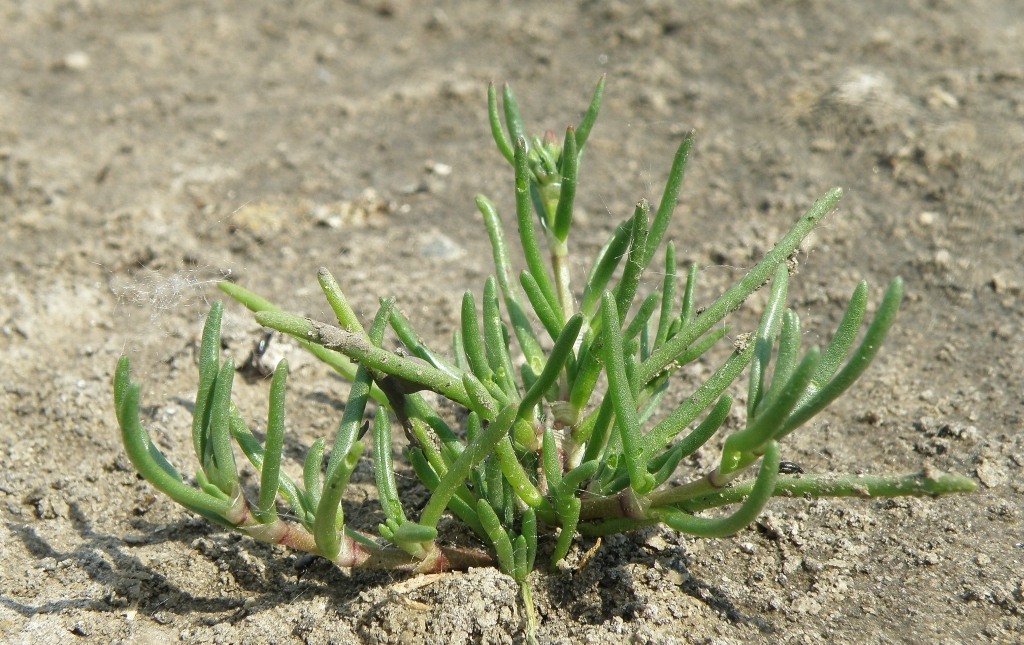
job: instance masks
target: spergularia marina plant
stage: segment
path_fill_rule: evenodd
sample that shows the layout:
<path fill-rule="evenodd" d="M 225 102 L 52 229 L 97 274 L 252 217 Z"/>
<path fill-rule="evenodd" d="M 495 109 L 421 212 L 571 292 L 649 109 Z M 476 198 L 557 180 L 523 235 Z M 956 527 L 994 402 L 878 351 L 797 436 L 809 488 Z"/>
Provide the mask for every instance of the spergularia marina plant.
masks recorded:
<path fill-rule="evenodd" d="M 352 383 L 335 436 L 317 440 L 309 449 L 298 481 L 282 470 L 288 364 L 281 360 L 272 373 L 265 437 L 259 440 L 231 398 L 236 364 L 221 358 L 221 302 L 211 307 L 202 336 L 192 432 L 199 468 L 188 477 L 167 461 L 140 422 L 140 387 L 130 379 L 128 357 L 121 357 L 114 381 L 115 410 L 127 455 L 146 480 L 175 501 L 211 521 L 256 539 L 319 555 L 343 567 L 373 567 L 431 572 L 493 564 L 517 581 L 529 601 L 527 581 L 542 541 L 546 567 L 555 568 L 567 557 L 576 536 L 600 536 L 657 524 L 694 536 L 713 538 L 735 534 L 752 523 L 772 497 L 936 495 L 974 490 L 972 479 L 929 471 L 911 474 L 806 474 L 780 461 L 786 436 L 804 426 L 858 380 L 875 357 L 897 315 L 905 286 L 898 277 L 889 283 L 867 323 L 868 285 L 856 284 L 838 327 L 824 347 L 805 347 L 799 316 L 786 306 L 791 255 L 841 198 L 838 187 L 822 195 L 754 267 L 711 302 L 697 302 L 697 265 L 679 267 L 673 242 L 662 245 L 676 204 L 693 141 L 692 133 L 680 143 L 658 205 L 638 201 L 631 216 L 620 222 L 595 258 L 580 288 L 573 281 L 570 241 L 581 160 L 603 98 L 603 78 L 579 124 L 566 130 L 563 138 L 527 136 L 512 89 L 505 86 L 500 107 L 495 87 L 488 88 L 488 116 L 495 143 L 514 173 L 514 218 L 510 227 L 488 197 L 475 197 L 490 239 L 495 270 L 479 294 L 464 292 L 460 323 L 446 348 L 427 346 L 392 298 L 383 298 L 374 320 L 360 321 L 332 273 L 321 268 L 317 278 L 337 320 L 319 321 L 292 315 L 235 283 L 221 282 L 222 291 L 253 311 L 259 324 L 287 334 Z M 377 527 L 355 527 L 344 521 L 345 485 L 360 459 L 371 459 L 383 520 Z M 671 379 L 688 363 L 709 359 L 709 350 L 731 338 L 734 346 L 705 382 L 685 393 Z M 416 510 L 401 495 L 395 479 L 395 427 L 406 436 L 401 453 L 430 497 Z M 762 286 L 769 291 L 757 328 L 741 335 L 724 321 Z M 439 540 L 438 525 L 445 513 L 456 517 L 477 537 L 477 544 L 453 546 Z M 699 448 L 721 444 L 715 467 L 695 472 L 690 458 Z M 242 487 L 237 460 L 241 454 L 259 474 L 258 491 Z M 516 274 L 505 228 L 515 228 L 526 266 Z M 743 401 L 742 427 L 726 429 L 736 395 Z M 640 290 L 645 271 L 661 276 L 659 289 L 647 294 Z M 381 346 L 389 329 L 406 348 L 396 353 Z M 452 414 L 429 393 L 439 395 L 465 412 Z"/>

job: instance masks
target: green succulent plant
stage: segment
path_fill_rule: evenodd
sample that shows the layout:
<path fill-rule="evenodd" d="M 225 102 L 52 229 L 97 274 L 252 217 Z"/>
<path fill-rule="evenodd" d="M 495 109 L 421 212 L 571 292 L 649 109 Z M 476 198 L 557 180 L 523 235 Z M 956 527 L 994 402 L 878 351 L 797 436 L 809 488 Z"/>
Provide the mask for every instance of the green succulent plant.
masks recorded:
<path fill-rule="evenodd" d="M 128 357 L 121 357 L 113 384 L 116 413 L 130 461 L 149 482 L 180 504 L 221 525 L 258 539 L 317 554 L 345 567 L 384 567 L 426 572 L 494 563 L 523 586 L 534 565 L 540 537 L 551 535 L 549 566 L 564 561 L 576 535 L 606 535 L 660 523 L 693 536 L 718 537 L 734 534 L 753 522 L 771 497 L 936 495 L 974 490 L 973 480 L 951 474 L 857 475 L 780 472 L 780 443 L 846 391 L 870 365 L 895 319 L 904 289 L 899 277 L 891 282 L 862 334 L 869 293 L 865 282 L 856 285 L 838 328 L 825 348 L 804 348 L 799 317 L 785 306 L 791 255 L 842 196 L 838 187 L 825 193 L 751 270 L 712 302 L 699 306 L 694 292 L 699 270 L 692 263 L 681 275 L 671 241 L 657 266 L 664 276 L 659 290 L 640 294 L 641 277 L 655 259 L 672 218 L 693 140 L 692 134 L 681 141 L 656 210 L 641 200 L 599 251 L 581 289 L 574 288 L 570 268 L 570 237 L 581 157 L 600 108 L 605 80 L 600 80 L 579 126 L 567 128 L 564 139 L 527 137 L 513 92 L 505 86 L 501 110 L 494 85 L 488 89 L 489 122 L 497 148 L 514 170 L 515 222 L 526 268 L 515 276 L 499 211 L 485 196 L 476 197 L 491 243 L 496 273 L 483 284 L 481 317 L 473 291 L 464 294 L 459 325 L 446 352 L 426 345 L 391 299 L 383 299 L 367 330 L 327 268 L 319 270 L 318 281 L 337 319 L 330 324 L 293 315 L 231 282 L 220 283 L 224 292 L 253 311 L 259 324 L 285 333 L 352 382 L 344 413 L 330 446 L 321 438 L 309 448 L 300 482 L 281 472 L 287 366 L 282 360 L 273 372 L 265 441 L 258 441 L 231 400 L 234 362 L 220 359 L 221 303 L 213 304 L 203 332 L 193 426 L 194 449 L 200 463 L 193 485 L 163 457 L 139 421 L 139 386 L 130 381 Z M 350 475 L 369 446 L 383 518 L 374 535 L 345 523 L 342 502 Z M 726 434 L 717 468 L 695 473 L 680 464 L 722 430 L 735 401 L 728 390 L 747 371 L 745 426 Z M 683 366 L 697 360 L 730 334 L 737 339 L 731 352 L 708 379 L 682 400 L 666 401 L 670 378 Z M 414 513 L 396 487 L 392 434 L 396 422 L 409 439 L 402 452 L 429 493 L 425 507 Z M 756 330 L 737 336 L 723 321 L 754 292 L 770 282 L 770 291 Z M 438 541 L 438 523 L 447 511 L 463 522 L 486 547 L 451 547 Z M 432 390 L 465 409 L 464 424 L 458 428 L 420 393 Z M 242 488 L 236 463 L 236 446 L 261 476 L 254 500 Z M 380 347 L 389 327 L 408 350 L 398 353 Z M 288 506 L 288 518 L 278 512 L 279 499 Z"/>

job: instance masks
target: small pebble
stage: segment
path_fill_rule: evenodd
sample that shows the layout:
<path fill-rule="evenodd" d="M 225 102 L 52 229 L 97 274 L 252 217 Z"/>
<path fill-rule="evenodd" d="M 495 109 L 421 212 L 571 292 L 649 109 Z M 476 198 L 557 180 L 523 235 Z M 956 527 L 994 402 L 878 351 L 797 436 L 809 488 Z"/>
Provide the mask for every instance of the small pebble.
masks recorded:
<path fill-rule="evenodd" d="M 83 71 L 89 67 L 91 63 L 89 55 L 82 51 L 75 51 L 66 55 L 61 62 L 60 67 L 68 71 L 79 72 Z"/>
<path fill-rule="evenodd" d="M 976 469 L 976 476 L 988 489 L 1006 484 L 1010 480 L 1005 470 L 991 460 L 983 457 L 979 459 Z"/>
<path fill-rule="evenodd" d="M 422 255 L 426 257 L 442 259 L 453 259 L 461 256 L 465 254 L 465 250 L 449 237 L 437 231 L 434 231 L 427 234 L 420 246 L 419 250 Z"/>
<path fill-rule="evenodd" d="M 72 633 L 77 636 L 86 637 L 91 636 L 92 632 L 90 628 L 86 625 L 81 622 L 76 622 L 71 630 Z"/>
<path fill-rule="evenodd" d="M 450 165 L 440 162 L 431 161 L 426 162 L 425 166 L 427 171 L 437 176 L 443 177 L 451 175 L 453 170 Z"/>

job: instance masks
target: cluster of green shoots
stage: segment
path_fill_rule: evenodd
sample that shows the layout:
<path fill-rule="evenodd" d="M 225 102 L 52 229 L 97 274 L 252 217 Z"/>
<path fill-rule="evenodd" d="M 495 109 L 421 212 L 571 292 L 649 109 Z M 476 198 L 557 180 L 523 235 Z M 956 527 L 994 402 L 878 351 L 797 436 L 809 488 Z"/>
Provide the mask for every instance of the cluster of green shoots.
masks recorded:
<path fill-rule="evenodd" d="M 427 346 L 388 297 L 367 327 L 358 319 L 334 277 L 324 268 L 317 275 L 337 324 L 294 316 L 235 284 L 223 282 L 222 291 L 254 311 L 258 323 L 288 335 L 353 383 L 331 447 L 321 438 L 310 447 L 299 482 L 282 471 L 287 365 L 282 360 L 273 372 L 265 434 L 261 442 L 231 400 L 235 363 L 220 358 L 221 303 L 213 304 L 203 332 L 192 438 L 200 466 L 193 485 L 165 459 L 139 421 L 139 386 L 130 382 L 128 358 L 120 359 L 113 386 L 116 411 L 127 453 L 140 474 L 173 500 L 210 520 L 251 537 L 317 554 L 345 567 L 378 567 L 430 572 L 494 563 L 524 587 L 540 544 L 552 569 L 566 558 L 576 535 L 599 536 L 660 524 L 696 537 L 728 537 L 752 523 L 771 497 L 934 495 L 974 490 L 967 477 L 929 472 L 899 476 L 803 474 L 780 460 L 780 442 L 844 393 L 871 363 L 895 318 L 904 287 L 899 279 L 891 281 L 864 332 L 867 284 L 857 285 L 831 341 L 823 348 L 803 348 L 800 320 L 786 305 L 790 260 L 803 239 L 832 210 L 842 191 L 827 191 L 753 268 L 714 301 L 702 306 L 695 297 L 697 266 L 679 272 L 673 243 L 668 243 L 655 270 L 663 276 L 658 291 L 640 294 L 641 277 L 656 257 L 675 207 L 693 139 L 689 135 L 679 147 L 656 211 L 642 200 L 600 250 L 581 289 L 572 286 L 569 248 L 580 159 L 602 102 L 603 78 L 578 126 L 568 128 L 563 139 L 527 137 L 514 96 L 506 86 L 501 108 L 493 85 L 489 91 L 489 119 L 496 146 L 514 170 L 515 222 L 526 268 L 514 277 L 502 219 L 487 197 L 476 197 L 491 243 L 496 274 L 484 282 L 481 313 L 471 290 L 462 299 L 461 322 L 446 352 Z M 383 520 L 373 532 L 347 525 L 343 511 L 344 491 L 360 457 L 369 446 Z M 663 401 L 673 375 L 684 365 L 701 359 L 727 335 L 734 339 L 732 350 L 707 380 L 681 400 Z M 715 468 L 695 473 L 687 460 L 726 426 L 735 401 L 728 389 L 746 371 L 744 426 L 727 432 Z M 396 486 L 392 432 L 397 423 L 409 440 L 402 452 L 430 496 L 423 508 L 411 508 Z M 756 331 L 734 333 L 722 321 L 754 292 L 770 282 L 770 291 Z M 487 548 L 440 543 L 437 525 L 448 512 L 463 522 Z M 244 488 L 236 464 L 236 445 L 259 474 L 258 492 Z M 444 415 L 429 392 L 438 394 L 466 412 Z M 380 346 L 389 328 L 405 347 L 396 353 Z"/>

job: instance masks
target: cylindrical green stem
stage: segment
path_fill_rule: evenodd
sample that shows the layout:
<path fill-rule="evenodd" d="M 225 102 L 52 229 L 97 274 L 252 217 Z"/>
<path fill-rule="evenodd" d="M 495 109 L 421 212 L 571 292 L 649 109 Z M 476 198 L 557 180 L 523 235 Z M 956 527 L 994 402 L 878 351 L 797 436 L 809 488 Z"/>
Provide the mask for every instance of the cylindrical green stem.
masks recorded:
<path fill-rule="evenodd" d="M 627 463 L 632 489 L 640 494 L 648 493 L 653 487 L 654 483 L 653 477 L 646 471 L 646 460 L 644 456 L 644 440 L 639 427 L 639 421 L 624 362 L 621 331 L 614 297 L 610 291 L 605 293 L 602 306 L 605 346 L 605 362 L 608 378 L 608 396 L 612 399 L 622 440 L 623 456 Z"/>
<path fill-rule="evenodd" d="M 287 362 L 282 360 L 275 369 L 271 385 L 265 454 L 262 466 L 259 498 L 255 514 L 261 523 L 269 523 L 277 520 L 276 503 L 280 479 L 280 466 L 283 444 L 285 417 L 285 390 L 288 371 Z"/>
<path fill-rule="evenodd" d="M 433 492 L 419 519 L 419 523 L 426 526 L 436 526 L 449 501 L 468 476 L 471 468 L 475 466 L 485 457 L 493 451 L 495 445 L 508 434 L 516 415 L 517 407 L 509 404 L 500 412 L 496 420 L 487 425 L 477 437 L 468 444 L 466 448 L 443 476 L 437 487 Z"/>
<path fill-rule="evenodd" d="M 343 353 L 353 360 L 367 367 L 403 380 L 411 387 L 419 386 L 439 393 L 465 406 L 469 406 L 469 399 L 461 382 L 433 367 L 403 358 L 391 352 L 372 346 L 365 337 L 327 324 L 284 313 L 267 311 L 256 314 L 256 321 L 263 325 Z"/>
<path fill-rule="evenodd" d="M 823 474 L 780 476 L 775 484 L 774 495 L 782 497 L 878 497 L 923 496 L 973 492 L 978 485 L 971 479 L 961 475 L 927 471 L 897 476 L 875 475 L 841 475 Z M 692 512 L 734 503 L 748 494 L 754 483 L 750 481 L 686 499 L 676 499 L 670 490 L 653 494 L 659 504 L 671 504 Z"/>
<path fill-rule="evenodd" d="M 793 253 L 802 241 L 834 206 L 842 194 L 841 188 L 834 188 L 816 201 L 793 227 L 766 255 L 761 261 L 738 282 L 728 290 L 674 337 L 657 350 L 641 366 L 639 377 L 641 382 L 646 383 L 655 377 L 666 367 L 688 346 L 736 308 L 774 273 L 776 267 Z"/>

